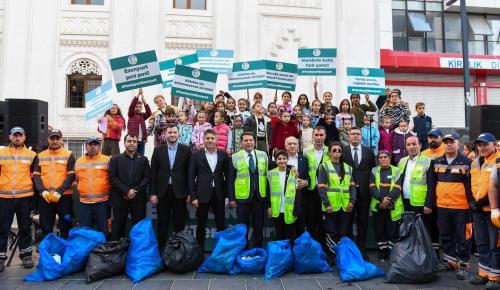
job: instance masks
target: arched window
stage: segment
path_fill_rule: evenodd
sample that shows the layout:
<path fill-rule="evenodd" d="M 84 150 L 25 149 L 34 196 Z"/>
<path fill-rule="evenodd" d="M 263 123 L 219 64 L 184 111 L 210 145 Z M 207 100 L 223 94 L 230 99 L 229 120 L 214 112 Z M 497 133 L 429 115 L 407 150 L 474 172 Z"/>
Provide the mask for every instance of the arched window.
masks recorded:
<path fill-rule="evenodd" d="M 87 59 L 78 59 L 71 64 L 67 72 L 66 101 L 66 107 L 71 108 L 85 108 L 85 94 L 90 91 L 101 85 L 102 80 L 101 71 L 98 65 L 94 61 Z"/>

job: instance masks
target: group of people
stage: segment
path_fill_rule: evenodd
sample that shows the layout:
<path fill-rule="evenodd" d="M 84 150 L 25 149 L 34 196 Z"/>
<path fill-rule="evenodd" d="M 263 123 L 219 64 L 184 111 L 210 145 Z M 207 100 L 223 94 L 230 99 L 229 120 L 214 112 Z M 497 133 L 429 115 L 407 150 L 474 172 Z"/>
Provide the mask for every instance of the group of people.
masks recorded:
<path fill-rule="evenodd" d="M 479 272 L 470 283 L 485 284 L 487 289 L 500 289 L 500 252 L 497 245 L 500 222 L 497 168 L 500 163 L 496 137 L 489 133 L 480 134 L 461 154 L 459 150 L 459 137 L 455 133 L 443 135 L 440 129 L 432 127 L 432 119 L 425 114 L 425 103 L 416 103 L 416 116 L 411 118 L 408 104 L 402 101 L 400 90 L 388 90 L 373 103 L 367 94 L 363 105 L 357 93 L 341 101 L 338 108 L 332 104 L 333 94 L 325 91 L 321 102 L 314 83 L 315 100 L 310 104 L 307 95 L 300 94 L 296 105 L 292 106 L 292 93 L 283 91 L 281 101 L 275 100 L 264 107 L 262 94 L 255 93 L 251 107 L 248 99 L 235 100 L 226 92 L 221 92 L 197 110 L 189 99 L 179 106 L 168 105 L 160 94 L 153 99 L 158 110 L 152 112 L 141 90 L 130 104 L 127 123 L 116 104 L 98 121 L 102 138 L 91 137 L 86 140 L 86 154 L 78 159 L 64 147 L 61 130 L 51 129 L 48 138 L 48 148 L 37 154 L 24 145 L 26 134 L 23 128 L 15 127 L 10 130 L 10 145 L 0 150 L 0 271 L 4 270 L 8 237 L 14 214 L 18 219 L 20 256 L 25 267 L 33 267 L 30 212 L 31 200 L 36 191 L 39 196 L 40 223 L 44 235 L 52 233 L 57 215 L 60 235 L 65 237 L 77 219 L 79 226 L 91 227 L 108 234 L 113 241 L 125 236 L 129 213 L 134 224 L 146 217 L 146 202 L 151 202 L 157 209 L 157 237 L 160 249 L 165 248 L 171 220 L 174 233 L 185 229 L 188 202 L 196 209 L 196 240 L 204 248 L 209 209 L 213 210 L 217 232 L 225 228 L 225 207 L 235 208 L 238 222 L 253 226 L 250 247 L 262 247 L 265 217 L 273 219 L 276 239 L 294 239 L 306 230 L 323 246 L 332 263 L 335 257 L 334 246 L 343 236 L 354 238 L 365 259 L 369 213 L 372 213 L 379 260 L 387 260 L 393 244 L 398 240 L 399 224 L 403 212 L 412 211 L 422 216 L 437 252 L 442 249 L 442 270 L 455 270 L 458 279 L 468 278 L 472 234 L 479 254 Z M 143 152 L 149 135 L 154 135 L 154 149 L 150 162 Z M 73 193 L 78 195 L 77 213 L 73 213 Z M 380 120 L 380 128 L 374 125 L 374 118 Z M 120 153 L 119 141 L 126 149 Z"/>

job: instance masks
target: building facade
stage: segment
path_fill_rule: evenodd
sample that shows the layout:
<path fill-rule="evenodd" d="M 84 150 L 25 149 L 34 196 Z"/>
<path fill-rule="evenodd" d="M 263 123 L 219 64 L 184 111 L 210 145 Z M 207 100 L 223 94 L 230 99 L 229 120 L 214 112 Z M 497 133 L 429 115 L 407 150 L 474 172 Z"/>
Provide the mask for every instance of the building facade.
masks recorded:
<path fill-rule="evenodd" d="M 85 122 L 84 94 L 112 77 L 108 59 L 154 48 L 159 61 L 191 53 L 198 49 L 234 49 L 236 61 L 267 59 L 296 63 L 298 48 L 337 47 L 337 77 L 318 77 L 320 95 L 325 91 L 333 91 L 335 104 L 347 97 L 345 68 L 349 66 L 358 67 L 381 67 L 386 69 L 387 87 L 401 89 L 403 98 L 413 107 L 416 101 L 424 101 L 437 126 L 450 127 L 464 127 L 464 103 L 460 69 L 447 66 L 441 58 L 460 58 L 460 34 L 457 30 L 457 6 L 446 7 L 443 1 L 339 0 L 71 0 L 37 1 L 0 0 L 0 101 L 9 98 L 26 98 L 46 100 L 49 104 L 49 124 L 64 131 L 67 146 L 78 154 L 83 152 L 83 140 L 88 136 L 98 134 L 96 121 Z M 490 64 L 497 58 L 493 55 L 499 52 L 500 1 L 484 0 L 468 0 L 470 13 L 474 15 L 469 26 L 471 32 L 470 47 L 475 59 L 487 59 Z M 472 70 L 471 104 L 500 103 L 500 86 L 499 68 L 477 68 Z M 301 77 L 297 79 L 296 94 L 305 93 L 313 100 L 313 77 Z M 135 90 L 114 95 L 114 99 L 125 115 Z M 154 109 L 153 96 L 161 93 L 170 101 L 169 91 L 154 86 L 143 89 L 148 101 Z M 220 75 L 217 88 L 227 89 L 227 76 Z M 262 90 L 267 101 L 272 99 L 275 90 Z M 248 96 L 246 91 L 229 92 L 237 98 Z M 370 96 L 374 102 L 378 96 Z"/>

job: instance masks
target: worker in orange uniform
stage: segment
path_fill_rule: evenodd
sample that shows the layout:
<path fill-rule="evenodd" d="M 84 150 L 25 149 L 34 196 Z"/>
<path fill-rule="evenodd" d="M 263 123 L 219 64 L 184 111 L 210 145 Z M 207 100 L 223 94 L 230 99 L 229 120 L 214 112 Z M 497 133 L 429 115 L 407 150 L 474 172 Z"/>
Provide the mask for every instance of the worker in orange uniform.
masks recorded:
<path fill-rule="evenodd" d="M 80 226 L 94 228 L 106 234 L 108 233 L 108 215 L 107 202 L 109 197 L 110 187 L 108 176 L 108 164 L 111 157 L 101 154 L 100 150 L 101 140 L 96 137 L 91 137 L 86 140 L 86 154 L 76 160 L 75 168 L 77 187 L 80 196 L 77 216 Z"/>
<path fill-rule="evenodd" d="M 495 144 L 496 140 L 495 136 L 489 133 L 483 133 L 478 136 L 475 142 L 478 149 L 479 156 L 474 159 L 471 166 L 471 186 L 474 199 L 474 205 L 470 207 L 473 211 L 474 234 L 476 243 L 477 251 L 479 255 L 478 274 L 470 280 L 470 283 L 476 285 L 486 285 L 486 289 L 500 289 L 500 249 L 497 245 L 499 236 L 498 229 L 492 222 L 490 218 L 491 214 L 491 210 L 488 195 L 488 191 L 490 183 L 492 171 L 496 170 L 496 161 L 500 156 L 500 152 L 496 152 Z"/>
<path fill-rule="evenodd" d="M 19 230 L 18 233 L 19 240 L 18 244 L 23 267 L 28 268 L 32 268 L 34 264 L 32 256 L 32 247 L 31 226 L 30 209 L 32 202 L 34 191 L 32 180 L 33 164 L 36 153 L 28 149 L 24 144 L 26 137 L 24 129 L 20 127 L 13 127 L 10 131 L 9 137 L 10 143 L 7 147 L 0 149 L 0 272 L 4 271 L 5 265 L 8 237 L 15 213 Z"/>
<path fill-rule="evenodd" d="M 35 187 L 42 197 L 39 202 L 40 224 L 44 237 L 53 231 L 56 214 L 58 215 L 60 236 L 66 238 L 72 226 L 73 206 L 72 196 L 73 190 L 71 186 L 75 178 L 74 168 L 76 159 L 72 152 L 64 148 L 62 142 L 62 131 L 54 129 L 49 132 L 48 141 L 48 149 L 39 153 L 34 163 L 34 179 Z"/>
<path fill-rule="evenodd" d="M 440 266 L 441 270 L 448 270 L 452 269 L 456 270 L 456 278 L 462 280 L 466 279 L 468 275 L 472 233 L 471 215 L 469 205 L 473 203 L 470 181 L 470 160 L 466 157 L 459 153 L 459 138 L 457 134 L 449 134 L 442 138 L 445 148 L 445 154 L 435 160 L 435 190 L 437 209 L 437 215 L 439 231 L 442 244 L 444 263 Z"/>

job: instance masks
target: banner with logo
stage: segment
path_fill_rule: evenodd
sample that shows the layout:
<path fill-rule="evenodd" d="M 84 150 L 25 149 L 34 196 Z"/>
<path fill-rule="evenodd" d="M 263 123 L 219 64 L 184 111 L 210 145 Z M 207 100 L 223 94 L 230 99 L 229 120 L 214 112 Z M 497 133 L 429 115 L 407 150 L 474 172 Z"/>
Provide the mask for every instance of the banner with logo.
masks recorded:
<path fill-rule="evenodd" d="M 229 91 L 238 90 L 260 88 L 266 88 L 295 91 L 297 71 L 297 65 L 287 63 L 264 60 L 257 60 L 259 61 L 239 62 L 233 64 L 233 71 L 229 78 Z"/>
<path fill-rule="evenodd" d="M 163 83 L 162 80 L 158 63 L 155 51 L 151 50 L 135 54 L 133 54 L 116 58 L 110 59 L 110 63 L 117 91 L 120 92 Z"/>
<path fill-rule="evenodd" d="M 199 68 L 198 63 L 198 55 L 196 54 L 192 54 L 166 60 L 159 63 L 159 65 L 163 81 L 162 86 L 164 88 L 168 88 L 172 86 L 175 70 L 176 65 L 190 65 L 193 67 Z"/>
<path fill-rule="evenodd" d="M 299 75 L 309 76 L 314 75 L 314 76 L 321 75 L 336 76 L 336 64 L 337 50 L 334 48 L 328 48 L 322 49 L 316 48 L 314 49 L 298 49 L 298 66 L 297 71 Z"/>
<path fill-rule="evenodd" d="M 288 63 L 265 60 L 266 68 L 266 88 L 276 89 L 283 90 L 291 91 L 295 91 L 297 74 L 297 65 Z"/>
<path fill-rule="evenodd" d="M 385 75 L 383 69 L 373 68 L 361 68 L 347 67 L 347 83 L 348 93 L 350 94 L 354 93 L 359 94 L 367 93 L 371 95 L 385 95 Z"/>
<path fill-rule="evenodd" d="M 205 101 L 213 101 L 213 96 L 216 85 L 218 74 L 208 71 L 181 65 L 176 65 L 171 94 L 172 96 L 183 97 L 196 100 Z"/>
<path fill-rule="evenodd" d="M 265 60 L 259 60 L 257 61 L 239 62 L 233 64 L 232 74 L 229 77 L 229 81 L 228 86 L 230 91 L 239 90 L 259 88 L 266 88 L 266 67 Z"/>
<path fill-rule="evenodd" d="M 100 86 L 89 92 L 85 94 L 85 120 L 90 120 L 96 118 L 100 116 L 107 110 L 111 108 L 113 104 L 110 94 L 113 87 L 112 80 L 109 80 Z"/>
<path fill-rule="evenodd" d="M 199 63 L 199 68 L 205 70 L 213 72 L 220 74 L 231 74 L 234 60 L 234 50 L 197 50 L 197 54 Z"/>

